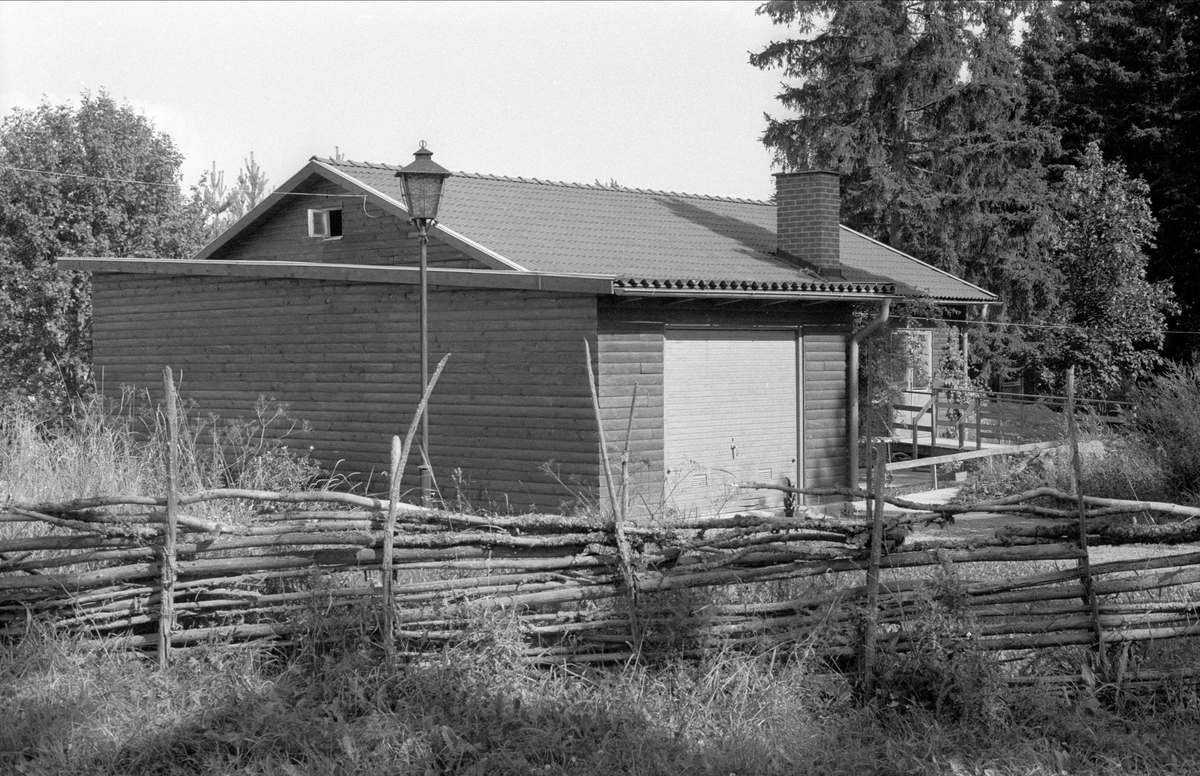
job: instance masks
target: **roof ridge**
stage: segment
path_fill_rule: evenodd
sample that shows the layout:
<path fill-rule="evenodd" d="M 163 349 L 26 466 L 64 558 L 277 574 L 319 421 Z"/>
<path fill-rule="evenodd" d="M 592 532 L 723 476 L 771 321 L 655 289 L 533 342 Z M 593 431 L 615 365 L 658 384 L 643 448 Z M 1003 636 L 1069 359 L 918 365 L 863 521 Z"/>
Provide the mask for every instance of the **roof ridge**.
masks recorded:
<path fill-rule="evenodd" d="M 360 162 L 348 159 L 335 159 L 326 157 L 312 156 L 309 160 L 335 166 L 370 169 L 385 169 L 395 171 L 399 171 L 403 167 L 384 163 Z"/>
<path fill-rule="evenodd" d="M 577 188 L 656 196 L 660 196 L 759 205 L 774 205 L 769 200 L 697 194 L 621 186 L 615 188 L 603 185 L 491 174 L 460 171 L 452 173 L 459 177 L 506 182 L 569 188 Z M 395 171 L 402 170 L 401 166 L 380 163 L 360 162 L 347 159 L 333 159 L 314 156 L 310 160 L 337 166 L 367 169 L 385 169 Z"/>
<path fill-rule="evenodd" d="M 456 172 L 455 175 L 468 178 L 569 188 L 579 188 L 635 194 L 652 195 L 760 205 L 774 205 L 769 201 L 744 198 L 688 193 L 620 186 L 615 188 L 604 185 L 511 176 L 481 173 Z"/>

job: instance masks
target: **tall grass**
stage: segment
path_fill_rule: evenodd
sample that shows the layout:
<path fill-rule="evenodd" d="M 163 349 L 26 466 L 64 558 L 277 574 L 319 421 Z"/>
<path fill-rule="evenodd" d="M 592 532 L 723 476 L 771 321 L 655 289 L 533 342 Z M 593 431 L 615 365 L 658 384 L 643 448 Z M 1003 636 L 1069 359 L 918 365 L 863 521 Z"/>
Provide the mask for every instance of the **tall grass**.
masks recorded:
<path fill-rule="evenodd" d="M 43 417 L 19 405 L 0 409 L 0 491 L 34 501 L 62 501 L 92 495 L 163 495 L 165 484 L 166 419 L 162 411 L 145 398 L 128 391 L 118 403 L 97 396 L 76 406 L 67 419 Z M 320 470 L 304 450 L 289 449 L 288 444 L 306 426 L 289 415 L 288 407 L 262 396 L 242 417 L 228 418 L 199 414 L 185 404 L 181 408 L 180 456 L 182 489 L 193 490 L 231 486 L 258 489 L 300 490 L 320 479 Z"/>
<path fill-rule="evenodd" d="M 40 501 L 63 501 L 83 495 L 104 493 L 140 495 L 162 487 L 158 475 L 157 454 L 152 445 L 134 438 L 127 421 L 118 421 L 104 409 L 100 400 L 96 399 L 78 407 L 66 424 L 41 418 L 33 411 L 18 405 L 0 411 L 0 489 L 22 498 Z"/>
<path fill-rule="evenodd" d="M 1135 426 L 1143 436 L 1158 452 L 1171 486 L 1175 493 L 1192 500 L 1200 500 L 1200 367 L 1172 365 L 1167 372 L 1154 378 L 1136 390 L 1133 397 L 1137 407 Z"/>
<path fill-rule="evenodd" d="M 1080 443 L 1082 476 L 1081 485 L 1085 494 L 1096 497 L 1151 501 L 1171 501 L 1179 495 L 1173 486 L 1164 465 L 1162 454 L 1140 433 L 1097 433 L 1084 436 Z M 1046 486 L 1069 492 L 1073 490 L 1073 470 L 1069 451 L 1064 447 L 1029 456 L 988 458 L 975 465 L 968 483 L 961 488 L 956 500 L 963 503 L 972 503 Z"/>
<path fill-rule="evenodd" d="M 1045 690 L 1017 694 L 985 725 L 955 723 L 919 707 L 869 709 L 855 705 L 844 682 L 782 657 L 714 654 L 702 661 L 609 670 L 566 669 L 535 671 L 518 668 L 502 621 L 481 622 L 481 642 L 410 663 L 388 663 L 367 644 L 350 637 L 334 647 L 304 641 L 285 654 L 263 648 L 210 646 L 181 651 L 172 669 L 162 674 L 138 655 L 39 636 L 0 650 L 0 772 L 27 774 L 548 774 L 690 774 L 709 776 L 732 774 L 1149 774 L 1198 772 L 1200 761 L 1195 693 L 1168 708 L 1145 707 L 1124 718 Z"/>

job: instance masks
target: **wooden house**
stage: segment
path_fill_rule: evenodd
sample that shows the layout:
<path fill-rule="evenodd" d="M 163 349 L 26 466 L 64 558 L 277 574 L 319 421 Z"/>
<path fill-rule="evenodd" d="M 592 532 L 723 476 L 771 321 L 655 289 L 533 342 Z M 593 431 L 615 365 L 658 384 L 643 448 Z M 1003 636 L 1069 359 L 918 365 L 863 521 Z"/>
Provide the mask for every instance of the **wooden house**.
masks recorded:
<path fill-rule="evenodd" d="M 854 305 L 922 294 L 946 304 L 987 304 L 992 294 L 838 224 L 839 182 L 835 173 L 813 172 L 778 174 L 776 203 L 474 174 L 451 176 L 429 247 L 429 318 L 431 362 L 452 354 L 430 405 L 430 459 L 440 494 L 503 510 L 552 509 L 580 494 L 594 499 L 602 494 L 599 440 L 588 384 L 584 342 L 590 345 L 610 454 L 628 448 L 631 501 L 643 511 L 709 511 L 774 506 L 779 495 L 730 489 L 743 479 L 830 486 L 848 479 L 848 354 Z M 271 395 L 312 426 L 301 440 L 323 464 L 385 490 L 390 439 L 408 425 L 418 398 L 418 241 L 405 211 L 396 167 L 316 158 L 192 260 L 62 259 L 61 268 L 93 272 L 95 374 L 109 394 L 126 384 L 155 388 L 165 364 L 182 373 L 181 392 L 206 412 L 243 416 L 259 395 Z M 405 488 L 416 486 L 415 455 L 405 474 Z"/>

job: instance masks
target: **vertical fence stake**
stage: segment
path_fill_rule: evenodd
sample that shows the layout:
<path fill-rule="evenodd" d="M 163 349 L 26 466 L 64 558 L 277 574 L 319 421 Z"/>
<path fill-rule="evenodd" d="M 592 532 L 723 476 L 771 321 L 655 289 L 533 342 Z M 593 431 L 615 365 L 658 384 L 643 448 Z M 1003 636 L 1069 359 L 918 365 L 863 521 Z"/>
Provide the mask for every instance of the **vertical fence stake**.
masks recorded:
<path fill-rule="evenodd" d="M 969 408 L 961 399 L 958 403 L 959 409 L 956 410 L 960 413 L 957 425 L 958 449 L 960 453 L 966 449 L 966 433 L 965 426 L 967 418 L 967 412 Z"/>
<path fill-rule="evenodd" d="M 940 389 L 933 387 L 931 400 L 932 404 L 931 417 L 931 454 L 936 455 L 937 440 L 939 437 L 938 423 L 939 419 L 939 393 Z"/>
<path fill-rule="evenodd" d="M 642 636 L 638 612 L 636 580 L 634 572 L 631 546 L 625 533 L 624 516 L 621 512 L 621 504 L 618 500 L 608 456 L 608 450 L 594 372 L 592 367 L 590 345 L 585 338 L 585 357 L 588 379 L 598 432 L 602 465 L 602 473 L 605 480 L 613 515 L 613 531 L 621 564 L 621 568 L 626 590 L 628 614 L 634 657 L 640 659 Z"/>
<path fill-rule="evenodd" d="M 1086 511 L 1082 482 L 1082 465 L 1079 449 L 1075 413 L 1074 381 L 1075 375 L 1074 365 L 1068 369 L 1066 380 L 1066 408 L 1069 442 L 1072 461 L 1072 470 L 1078 518 L 1078 545 L 1083 554 L 1077 562 L 1084 591 L 1083 597 L 1085 605 L 1089 607 L 1095 638 L 1094 648 L 1097 653 L 1101 675 L 1108 676 L 1107 657 L 1104 649 L 1103 634 L 1099 617 L 1098 601 L 1090 568 L 1090 555 L 1087 536 Z"/>
<path fill-rule="evenodd" d="M 392 437 L 390 465 L 389 504 L 384 530 L 381 566 L 381 593 L 382 635 L 386 659 L 390 662 L 394 653 L 394 645 L 393 641 L 394 627 L 393 573 L 394 530 L 398 513 L 398 504 L 400 495 L 401 465 L 401 453 L 402 449 L 400 437 L 396 435 Z"/>
<path fill-rule="evenodd" d="M 878 615 L 878 600 L 883 531 L 883 513 L 886 457 L 884 444 L 876 447 L 868 461 L 868 492 L 866 501 L 867 519 L 871 526 L 871 532 L 868 567 L 866 581 L 867 593 L 865 625 L 864 623 L 861 685 L 864 699 L 869 700 L 874 697 L 874 684 Z"/>
<path fill-rule="evenodd" d="M 422 397 L 417 407 L 402 445 L 397 435 L 393 437 L 390 463 L 391 475 L 389 486 L 389 506 L 384 528 L 383 548 L 381 564 L 381 609 L 383 617 L 382 624 L 385 654 L 389 659 L 393 656 L 394 616 L 394 603 L 392 591 L 394 532 L 399 509 L 400 484 L 416 431 L 426 410 L 430 396 L 450 356 L 446 354 L 439 362 L 433 374 L 423 389 Z"/>
<path fill-rule="evenodd" d="M 639 387 L 639 383 L 635 382 L 633 387 L 624 446 L 622 452 L 620 481 L 621 509 L 620 514 L 622 525 L 627 520 L 629 508 L 629 474 L 628 467 L 632 433 Z"/>
<path fill-rule="evenodd" d="M 982 449 L 982 428 L 981 405 L 981 397 L 976 395 L 974 399 L 975 423 L 975 430 L 976 450 Z"/>
<path fill-rule="evenodd" d="M 163 541 L 160 557 L 160 611 L 158 633 L 158 663 L 160 670 L 169 667 L 172 634 L 174 630 L 174 587 L 177 576 L 176 559 L 176 536 L 178 520 L 178 421 L 177 414 L 178 404 L 172 372 L 169 366 L 163 369 L 164 402 L 168 429 L 166 513 L 163 530 Z"/>

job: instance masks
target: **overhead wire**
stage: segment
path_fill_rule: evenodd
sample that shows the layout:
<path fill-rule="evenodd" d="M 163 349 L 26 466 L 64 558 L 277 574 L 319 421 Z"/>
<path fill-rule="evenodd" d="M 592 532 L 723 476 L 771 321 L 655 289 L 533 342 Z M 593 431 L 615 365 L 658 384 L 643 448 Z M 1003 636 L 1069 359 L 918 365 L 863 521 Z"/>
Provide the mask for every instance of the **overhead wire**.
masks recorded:
<path fill-rule="evenodd" d="M 179 184 L 99 176 L 76 173 L 43 170 L 7 165 L 0 165 L 0 169 L 12 170 L 47 175 L 93 180 L 154 186 L 178 188 Z"/>
<path fill-rule="evenodd" d="M 924 317 L 925 316 L 913 316 L 922 320 L 962 324 L 967 323 L 975 325 L 1004 326 L 1020 328 L 1051 330 L 1079 330 L 1087 327 L 1081 325 L 1067 324 L 1047 324 L 984 320 L 975 320 L 965 321 L 961 319 Z M 1105 331 L 1132 333 L 1153 333 L 1152 329 L 1140 328 L 1106 327 Z M 1168 334 L 1200 335 L 1200 331 L 1192 330 L 1184 330 L 1164 329 L 1161 333 Z"/>
<path fill-rule="evenodd" d="M 53 176 L 108 182 L 132 184 L 163 187 L 180 188 L 181 184 L 160 182 L 102 176 L 28 168 L 11 165 L 0 165 L 0 170 L 11 170 Z M 327 194 L 303 192 L 282 192 L 276 189 L 265 196 L 284 196 L 334 198 L 348 198 L 361 200 L 363 211 L 368 218 L 380 218 L 371 214 L 366 210 L 367 194 Z"/>

